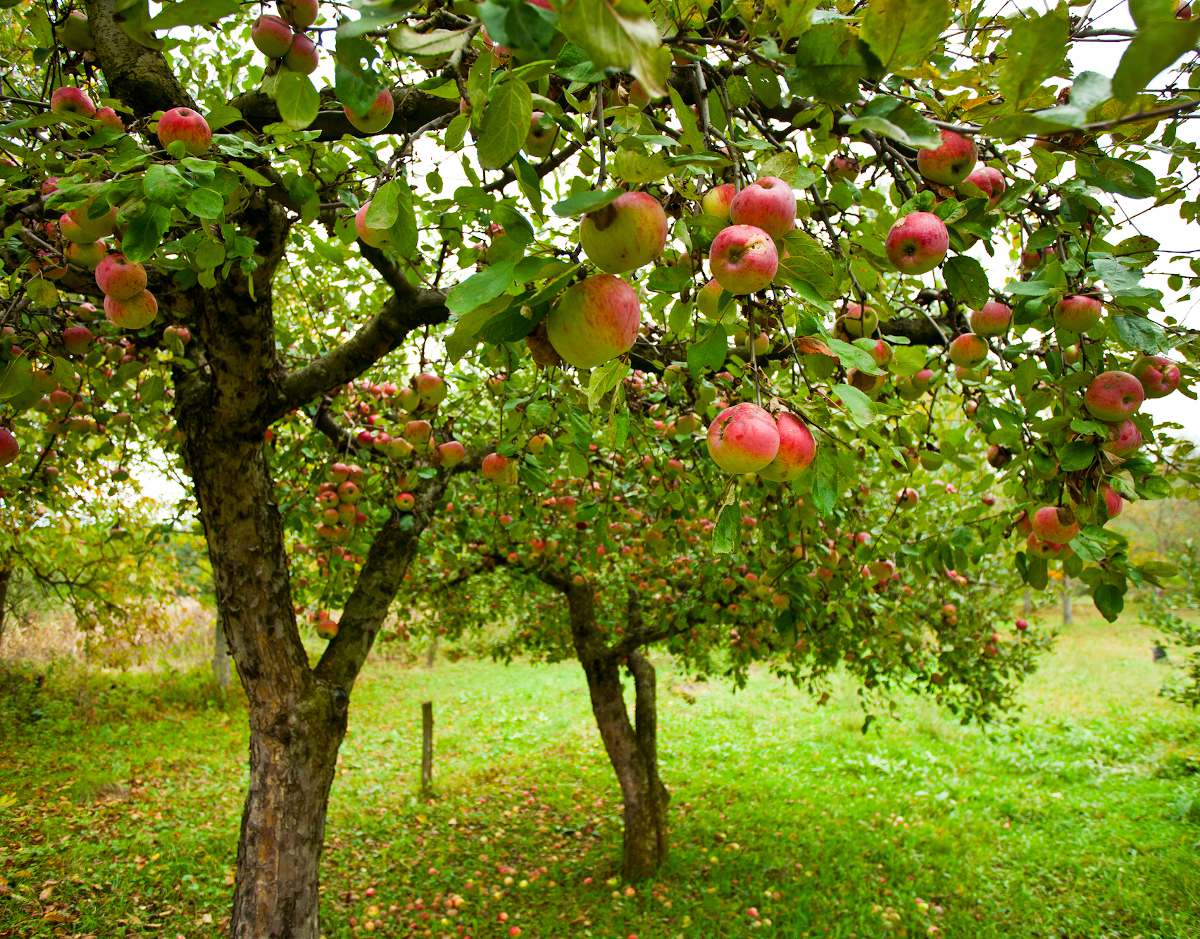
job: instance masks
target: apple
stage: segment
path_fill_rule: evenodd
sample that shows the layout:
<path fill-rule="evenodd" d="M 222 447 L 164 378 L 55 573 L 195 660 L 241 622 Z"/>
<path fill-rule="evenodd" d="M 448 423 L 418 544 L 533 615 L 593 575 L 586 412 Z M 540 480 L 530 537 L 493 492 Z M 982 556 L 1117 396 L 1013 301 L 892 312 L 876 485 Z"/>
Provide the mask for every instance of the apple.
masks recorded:
<path fill-rule="evenodd" d="M 1143 356 L 1137 358 L 1129 370 L 1141 382 L 1146 398 L 1159 398 L 1167 396 L 1176 390 L 1180 384 L 1181 374 L 1179 366 L 1165 356 Z"/>
<path fill-rule="evenodd" d="M 1091 415 L 1099 420 L 1114 423 L 1120 422 L 1128 418 L 1140 408 L 1145 398 L 1145 394 L 1140 381 L 1133 375 L 1124 371 L 1114 370 L 1099 374 L 1089 385 L 1085 393 L 1084 400 L 1085 407 Z"/>
<path fill-rule="evenodd" d="M 779 429 L 774 418 L 764 409 L 750 402 L 744 402 L 722 410 L 708 427 L 707 442 L 709 454 L 721 469 L 732 474 L 743 474 L 759 472 L 771 464 L 779 451 L 781 442 Z"/>
<path fill-rule="evenodd" d="M 1044 541 L 1038 538 L 1036 534 L 1030 533 L 1026 542 L 1028 552 L 1033 556 L 1049 560 L 1065 558 L 1074 552 L 1065 544 Z"/>
<path fill-rule="evenodd" d="M 52 113 L 77 115 L 92 118 L 96 113 L 96 107 L 87 94 L 80 88 L 73 86 L 63 86 L 54 90 L 51 96 L 50 109 Z"/>
<path fill-rule="evenodd" d="M 1123 457 L 1128 456 L 1140 449 L 1143 442 L 1142 433 L 1133 420 L 1127 419 L 1111 426 L 1106 439 L 1102 446 L 1105 451 L 1116 457 Z"/>
<path fill-rule="evenodd" d="M 95 272 L 95 283 L 107 297 L 120 301 L 136 298 L 146 289 L 148 281 L 145 269 L 140 263 L 128 261 L 123 254 L 115 253 L 106 256 L 98 265 Z"/>
<path fill-rule="evenodd" d="M 697 291 L 696 300 L 697 307 L 704 316 L 710 319 L 718 319 L 720 299 L 723 292 L 721 285 L 714 279 L 710 279 L 704 286 Z"/>
<path fill-rule="evenodd" d="M 972 140 L 956 132 L 944 129 L 941 132 L 941 143 L 937 148 L 919 150 L 917 156 L 918 171 L 928 180 L 945 185 L 955 185 L 965 180 L 974 168 L 978 158 L 977 148 Z"/>
<path fill-rule="evenodd" d="M 981 195 L 987 197 L 989 202 L 989 207 L 993 207 L 998 203 L 1006 189 L 1006 181 L 1004 176 L 999 170 L 992 167 L 984 166 L 976 169 L 968 175 L 959 188 L 965 195 Z"/>
<path fill-rule="evenodd" d="M 203 155 L 211 148 L 212 132 L 205 118 L 197 112 L 187 107 L 176 107 L 165 112 L 158 122 L 157 135 L 160 143 L 165 149 L 177 141 L 181 141 L 187 153 L 193 156 Z"/>
<path fill-rule="evenodd" d="M 1006 304 L 993 300 L 988 300 L 981 309 L 972 312 L 970 316 L 970 322 L 973 332 L 982 336 L 999 336 L 1007 333 L 1012 317 L 1012 309 Z"/>
<path fill-rule="evenodd" d="M 457 441 L 447 441 L 438 445 L 435 452 L 435 462 L 444 468 L 452 468 L 462 463 L 466 456 L 466 450 L 464 445 Z"/>
<path fill-rule="evenodd" d="M 817 444 L 811 432 L 805 423 L 790 412 L 782 411 L 776 415 L 775 422 L 779 440 L 778 449 L 774 458 L 768 465 L 758 471 L 761 477 L 774 482 L 787 483 L 801 475 L 811 464 L 816 456 Z"/>
<path fill-rule="evenodd" d="M 1030 518 L 1031 527 L 1034 535 L 1042 541 L 1058 544 L 1065 544 L 1079 534 L 1080 527 L 1074 513 L 1070 508 L 1047 505 L 1036 510 Z"/>
<path fill-rule="evenodd" d="M 121 118 L 113 108 L 106 106 L 98 109 L 96 113 L 95 118 L 102 126 L 118 132 L 124 132 L 125 126 Z"/>
<path fill-rule="evenodd" d="M 107 252 L 107 247 L 103 241 L 96 241 L 84 244 L 74 243 L 67 245 L 64 254 L 68 261 L 78 266 L 94 271 Z"/>
<path fill-rule="evenodd" d="M 298 30 L 305 30 L 314 23 L 318 16 L 319 0 L 277 0 L 276 6 L 279 14 L 285 20 L 294 28 Z"/>
<path fill-rule="evenodd" d="M 390 244 L 391 237 L 389 228 L 375 228 L 368 225 L 366 218 L 371 203 L 369 199 L 361 205 L 355 216 L 355 228 L 357 236 L 364 243 L 375 248 L 383 248 Z"/>
<path fill-rule="evenodd" d="M 955 365 L 965 369 L 974 369 L 985 360 L 988 354 L 988 347 L 986 341 L 974 333 L 966 333 L 956 337 L 949 345 L 949 358 Z"/>
<path fill-rule="evenodd" d="M 279 16 L 264 14 L 257 18 L 251 28 L 252 42 L 258 50 L 268 57 L 274 59 L 282 59 L 291 48 L 295 34 L 289 23 Z"/>
<path fill-rule="evenodd" d="M 579 369 L 593 368 L 625 353 L 632 347 L 637 337 L 641 319 L 640 305 L 637 293 L 627 282 L 612 274 L 597 274 L 577 283 L 564 292 L 546 318 L 547 337 L 556 352 L 565 362 Z"/>
<path fill-rule="evenodd" d="M 1055 256 L 1056 252 L 1053 246 L 1041 249 L 1040 251 L 1036 250 L 1028 249 L 1022 252 L 1020 256 L 1020 265 L 1023 270 L 1033 270 L 1040 266 L 1044 260 Z"/>
<path fill-rule="evenodd" d="M 0 466 L 11 464 L 17 458 L 20 450 L 18 442 L 15 436 L 9 428 L 4 427 L 0 427 Z"/>
<path fill-rule="evenodd" d="M 316 44 L 308 37 L 302 34 L 296 34 L 291 46 L 284 57 L 283 62 L 286 68 L 297 73 L 307 75 L 315 71 L 319 63 L 319 54 Z"/>
<path fill-rule="evenodd" d="M 625 192 L 612 202 L 583 216 L 579 229 L 581 245 L 589 260 L 602 270 L 611 274 L 620 274 L 641 267 L 659 257 L 667 240 L 668 224 L 666 215 L 660 203 L 646 192 Z"/>
<path fill-rule="evenodd" d="M 891 228 L 886 241 L 886 253 L 892 264 L 903 274 L 917 275 L 931 271 L 943 261 L 949 247 L 948 231 L 943 221 L 937 216 L 928 212 L 913 212 L 901 219 Z"/>
<path fill-rule="evenodd" d="M 90 329 L 81 325 L 75 325 L 64 328 L 62 332 L 62 341 L 64 346 L 70 354 L 79 355 L 85 354 L 91 346 L 93 335 Z"/>
<path fill-rule="evenodd" d="M 559 133 L 559 127 L 551 120 L 546 118 L 544 112 L 535 110 L 531 116 L 531 125 L 523 148 L 528 155 L 540 159 L 547 157 L 552 153 Z"/>
<path fill-rule="evenodd" d="M 736 194 L 730 204 L 729 211 L 730 217 L 735 226 L 751 226 L 761 229 L 774 238 L 782 239 L 795 228 L 796 200 L 795 193 L 785 181 L 776 177 L 761 177 Z"/>
<path fill-rule="evenodd" d="M 856 368 L 850 368 L 847 373 L 847 383 L 873 398 L 881 391 L 887 380 L 887 376 L 882 374 L 878 375 L 873 375 Z"/>
<path fill-rule="evenodd" d="M 997 444 L 991 444 L 986 453 L 986 459 L 989 465 L 996 469 L 1001 469 L 1010 462 L 1012 458 L 1012 454 L 1010 450 Z"/>
<path fill-rule="evenodd" d="M 701 200 L 701 207 L 704 214 L 714 217 L 724 222 L 728 222 L 730 218 L 730 206 L 737 192 L 736 185 L 727 183 L 713 187 L 705 193 Z"/>
<path fill-rule="evenodd" d="M 1082 355 L 1082 351 L 1079 344 L 1073 344 L 1066 347 L 1062 350 L 1062 355 L 1064 363 L 1068 365 L 1076 365 L 1081 359 Z"/>
<path fill-rule="evenodd" d="M 1123 511 L 1124 500 L 1122 496 L 1118 493 L 1108 484 L 1104 484 L 1101 491 L 1105 514 L 1108 519 L 1116 518 Z"/>
<path fill-rule="evenodd" d="M 877 366 L 884 369 L 890 363 L 893 357 L 893 351 L 890 345 L 886 341 L 879 339 L 874 344 L 869 351 Z"/>
<path fill-rule="evenodd" d="M 344 114 L 351 125 L 361 133 L 366 134 L 374 134 L 383 131 L 391 122 L 394 115 L 395 102 L 390 89 L 381 89 L 365 113 L 354 112 L 349 107 L 343 106 Z"/>
<path fill-rule="evenodd" d="M 57 37 L 62 46 L 71 51 L 78 52 L 85 52 L 95 49 L 95 44 L 88 18 L 85 13 L 75 10 L 70 13 L 67 18 L 56 30 Z"/>
<path fill-rule="evenodd" d="M 1060 300 L 1056 306 L 1054 313 L 1054 321 L 1057 328 L 1076 334 L 1086 334 L 1099 324 L 1103 307 L 1101 301 L 1095 297 L 1084 295 L 1069 295 Z"/>
<path fill-rule="evenodd" d="M 140 329 L 150 324 L 156 318 L 158 309 L 156 298 L 150 291 L 144 290 L 133 298 L 121 299 L 107 295 L 104 300 L 104 309 L 106 317 L 111 324 L 126 329 Z"/>
<path fill-rule="evenodd" d="M 770 235 L 760 228 L 749 225 L 736 224 L 724 228 L 715 238 L 710 249 L 709 264 L 711 273 L 723 289 L 734 295 L 746 295 L 762 290 L 771 283 L 778 269 L 779 259 L 777 248 Z"/>
<path fill-rule="evenodd" d="M 486 454 L 481 463 L 481 474 L 484 479 L 502 486 L 509 486 L 515 484 L 517 480 L 517 466 L 513 461 L 496 452 Z"/>
<path fill-rule="evenodd" d="M 59 231 L 65 239 L 76 244 L 90 244 L 113 233 L 116 223 L 116 209 L 112 208 L 98 217 L 88 217 L 91 207 L 90 203 L 62 215 L 58 223 Z"/>
<path fill-rule="evenodd" d="M 836 154 L 830 161 L 826 168 L 826 174 L 829 179 L 835 182 L 851 182 L 855 180 L 861 171 L 861 165 L 855 156 L 851 154 Z"/>
<path fill-rule="evenodd" d="M 430 408 L 435 407 L 446 397 L 448 390 L 446 383 L 441 377 L 430 373 L 422 373 L 416 376 L 414 383 L 422 404 Z"/>
<path fill-rule="evenodd" d="M 411 512 L 415 505 L 415 498 L 412 493 L 406 492 L 398 492 L 394 498 L 395 504 L 400 511 L 405 512 Z"/>
<path fill-rule="evenodd" d="M 432 436 L 432 426 L 429 421 L 417 419 L 406 422 L 404 429 L 404 438 L 414 445 L 422 445 L 428 443 Z"/>
<path fill-rule="evenodd" d="M 836 324 L 848 336 L 852 338 L 859 338 L 873 334 L 878 329 L 878 316 L 871 306 L 850 301 L 845 304 L 843 312 Z"/>

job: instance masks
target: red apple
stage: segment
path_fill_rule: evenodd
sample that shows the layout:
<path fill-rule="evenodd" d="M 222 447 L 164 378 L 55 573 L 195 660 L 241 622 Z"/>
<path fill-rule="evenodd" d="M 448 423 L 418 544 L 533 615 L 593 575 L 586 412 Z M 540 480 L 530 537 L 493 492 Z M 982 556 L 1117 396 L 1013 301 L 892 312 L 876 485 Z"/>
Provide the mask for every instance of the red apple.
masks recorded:
<path fill-rule="evenodd" d="M 1166 357 L 1160 356 L 1139 356 L 1129 370 L 1141 382 L 1146 398 L 1159 398 L 1167 396 L 1176 390 L 1180 384 L 1181 374 L 1179 366 Z"/>
<path fill-rule="evenodd" d="M 1084 295 L 1069 295 L 1059 301 L 1054 311 L 1054 321 L 1057 328 L 1076 334 L 1086 334 L 1099 324 L 1103 307 L 1101 301 L 1095 297 Z"/>
<path fill-rule="evenodd" d="M 838 319 L 837 324 L 846 335 L 852 338 L 859 338 L 872 335 L 878 329 L 878 316 L 871 306 L 849 301 L 845 303 L 843 313 Z"/>
<path fill-rule="evenodd" d="M 105 296 L 119 301 L 135 298 L 145 291 L 148 281 L 146 271 L 140 263 L 128 261 L 123 254 L 115 253 L 106 256 L 98 265 L 95 272 L 95 281 Z"/>
<path fill-rule="evenodd" d="M 260 52 L 272 59 L 282 59 L 291 48 L 295 34 L 288 22 L 278 16 L 266 14 L 258 17 L 251 28 L 251 35 L 253 43 Z"/>
<path fill-rule="evenodd" d="M 95 115 L 95 119 L 104 127 L 119 132 L 123 132 L 125 127 L 122 119 L 113 108 L 105 106 L 98 109 Z"/>
<path fill-rule="evenodd" d="M 953 131 L 942 129 L 941 134 L 941 143 L 937 148 L 919 150 L 917 156 L 918 171 L 928 180 L 945 185 L 955 185 L 966 179 L 976 164 L 978 157 L 977 148 L 971 139 Z"/>
<path fill-rule="evenodd" d="M 1074 552 L 1065 544 L 1044 541 L 1038 538 L 1036 534 L 1030 533 L 1026 542 L 1028 552 L 1033 556 L 1049 560 L 1065 558 Z"/>
<path fill-rule="evenodd" d="M 319 62 L 319 54 L 316 44 L 308 37 L 302 34 L 296 34 L 291 46 L 284 57 L 283 61 L 286 68 L 295 72 L 306 75 L 310 74 L 317 69 Z"/>
<path fill-rule="evenodd" d="M 1065 544 L 1079 534 L 1080 526 L 1071 508 L 1047 505 L 1036 510 L 1030 518 L 1033 534 L 1041 540 L 1058 544 Z"/>
<path fill-rule="evenodd" d="M 96 107 L 86 92 L 76 86 L 63 86 L 54 90 L 51 96 L 51 102 L 50 109 L 52 113 L 65 114 L 71 114 L 90 118 L 96 115 Z"/>
<path fill-rule="evenodd" d="M 157 135 L 160 143 L 165 149 L 177 141 L 181 141 L 187 153 L 193 156 L 203 155 L 211 148 L 212 132 L 203 116 L 190 108 L 176 107 L 165 112 L 158 122 Z"/>
<path fill-rule="evenodd" d="M 726 183 L 714 187 L 706 192 L 701 200 L 702 211 L 706 214 L 727 223 L 730 218 L 730 206 L 737 192 L 736 185 Z"/>
<path fill-rule="evenodd" d="M 580 242 L 589 260 L 602 270 L 612 274 L 620 274 L 641 267 L 657 258 L 662 252 L 668 233 L 668 221 L 662 206 L 654 197 L 642 192 L 626 192 L 610 203 L 583 216 L 580 226 Z"/>
<path fill-rule="evenodd" d="M 317 20 L 319 4 L 317 0 L 277 0 L 276 6 L 278 14 L 297 30 L 305 30 Z"/>
<path fill-rule="evenodd" d="M 759 471 L 760 477 L 775 482 L 788 483 L 804 472 L 814 460 L 817 450 L 817 444 L 810 430 L 804 422 L 789 412 L 783 411 L 776 415 L 775 422 L 779 440 L 779 446 L 775 457 L 768 465 Z"/>
<path fill-rule="evenodd" d="M 1010 307 L 995 300 L 989 300 L 982 308 L 971 313 L 970 322 L 973 331 L 977 334 L 983 336 L 999 336 L 1007 332 L 1012 319 L 1012 311 Z"/>
<path fill-rule="evenodd" d="M 415 377 L 414 383 L 422 404 L 428 407 L 436 407 L 446 396 L 448 389 L 446 382 L 439 376 L 429 373 L 422 373 Z"/>
<path fill-rule="evenodd" d="M 406 492 L 398 492 L 394 498 L 395 504 L 400 511 L 405 512 L 412 511 L 415 505 L 415 498 L 412 493 Z"/>
<path fill-rule="evenodd" d="M 348 107 L 343 107 L 344 114 L 351 125 L 363 134 L 374 134 L 383 131 L 391 122 L 394 115 L 395 102 L 390 89 L 381 89 L 374 100 L 365 113 L 358 113 L 353 111 Z"/>
<path fill-rule="evenodd" d="M 1115 518 L 1120 515 L 1123 509 L 1124 501 L 1123 497 L 1107 484 L 1102 485 L 1102 496 L 1104 507 L 1106 517 L 1110 519 Z"/>
<path fill-rule="evenodd" d="M 452 468 L 462 463 L 466 456 L 466 450 L 463 444 L 457 441 L 447 441 L 438 445 L 435 454 L 435 462 L 444 468 Z"/>
<path fill-rule="evenodd" d="M 593 368 L 625 353 L 632 347 L 637 337 L 641 319 L 640 305 L 636 291 L 622 279 L 611 274 L 597 274 L 577 283 L 564 292 L 546 319 L 547 338 L 560 358 L 579 369 Z"/>
<path fill-rule="evenodd" d="M 70 354 L 79 355 L 85 354 L 91 346 L 93 336 L 91 330 L 81 325 L 67 326 L 62 332 L 62 341 L 64 346 Z"/>
<path fill-rule="evenodd" d="M 988 354 L 988 347 L 984 339 L 973 333 L 966 333 L 956 337 L 949 345 L 949 357 L 952 363 L 962 368 L 973 369 L 983 362 Z"/>
<path fill-rule="evenodd" d="M 1139 380 L 1133 375 L 1127 372 L 1115 370 L 1101 373 L 1089 385 L 1085 393 L 1084 402 L 1089 413 L 1099 420 L 1114 423 L 1123 421 L 1128 418 L 1140 408 L 1145 398 L 1145 393 Z"/>
<path fill-rule="evenodd" d="M 861 171 L 861 165 L 855 156 L 851 154 L 836 154 L 830 161 L 826 168 L 826 174 L 829 179 L 835 182 L 841 181 L 850 182 L 854 181 Z"/>
<path fill-rule="evenodd" d="M 715 238 L 710 249 L 709 264 L 711 273 L 723 289 L 735 295 L 751 294 L 763 289 L 771 283 L 778 269 L 779 257 L 775 243 L 767 232 L 754 226 L 736 224 L 725 228 Z"/>
<path fill-rule="evenodd" d="M 484 479 L 502 486 L 507 486 L 515 484 L 517 480 L 517 466 L 513 461 L 498 453 L 493 452 L 486 455 L 481 462 L 481 473 Z"/>
<path fill-rule="evenodd" d="M 989 206 L 994 206 L 998 203 L 1006 189 L 1006 179 L 999 170 L 992 167 L 985 166 L 975 169 L 963 182 L 959 188 L 965 195 L 981 195 L 987 197 L 989 201 Z"/>
<path fill-rule="evenodd" d="M 732 474 L 758 473 L 772 463 L 780 448 L 780 432 L 774 418 L 764 409 L 750 402 L 743 402 L 722 411 L 712 422 L 707 432 L 707 444 L 710 455 L 721 469 Z"/>
<path fill-rule="evenodd" d="M 1102 446 L 1105 451 L 1116 457 L 1127 457 L 1142 447 L 1143 439 L 1142 433 L 1133 420 L 1127 419 L 1121 422 L 1113 424 L 1110 428 L 1107 437 Z"/>
<path fill-rule="evenodd" d="M 926 212 L 913 212 L 897 222 L 890 231 L 886 243 L 886 252 L 890 261 L 901 273 L 915 275 L 931 271 L 943 261 L 949 247 L 948 231 L 943 221 L 936 215 Z"/>
<path fill-rule="evenodd" d="M 4 427 L 0 427 L 0 466 L 4 466 L 10 464 L 18 457 L 20 449 L 17 439 L 9 428 Z"/>
<path fill-rule="evenodd" d="M 774 238 L 782 239 L 795 228 L 796 206 L 795 193 L 785 181 L 776 177 L 761 177 L 736 194 L 730 204 L 729 211 L 730 217 L 735 226 L 750 226 L 761 229 Z"/>
<path fill-rule="evenodd" d="M 109 322 L 118 327 L 126 329 L 140 329 L 150 324 L 156 318 L 158 309 L 156 298 L 150 291 L 144 290 L 133 298 L 121 299 L 107 295 L 104 300 L 104 311 Z"/>
<path fill-rule="evenodd" d="M 366 216 L 372 202 L 368 199 L 357 211 L 355 217 L 355 226 L 357 237 L 366 244 L 375 248 L 382 248 L 390 244 L 390 229 L 374 228 L 368 225 L 366 221 Z"/>

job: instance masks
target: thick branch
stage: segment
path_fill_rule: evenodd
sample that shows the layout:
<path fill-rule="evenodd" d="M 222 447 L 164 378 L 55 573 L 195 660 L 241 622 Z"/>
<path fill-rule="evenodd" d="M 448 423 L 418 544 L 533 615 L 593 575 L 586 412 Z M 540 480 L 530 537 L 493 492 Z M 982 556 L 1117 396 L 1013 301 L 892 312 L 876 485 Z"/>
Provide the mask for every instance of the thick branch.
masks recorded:
<path fill-rule="evenodd" d="M 320 141 L 335 141 L 346 135 L 357 137 L 409 134 L 437 119 L 458 111 L 459 101 L 434 96 L 408 87 L 400 86 L 392 89 L 395 106 L 394 118 L 384 129 L 373 134 L 367 134 L 353 127 L 339 105 L 333 89 L 326 89 L 321 94 L 322 109 L 308 129 L 320 132 Z M 264 126 L 281 121 L 277 106 L 271 97 L 260 91 L 254 91 L 235 98 L 229 103 L 239 110 L 246 124 L 256 132 L 260 132 Z"/>
<path fill-rule="evenodd" d="M 121 15 L 116 10 L 118 0 L 86 0 L 87 13 L 95 46 L 95 52 L 112 93 L 130 107 L 140 117 L 147 117 L 157 111 L 179 106 L 195 108 L 195 102 L 180 84 L 161 53 L 137 43 L 121 28 Z"/>

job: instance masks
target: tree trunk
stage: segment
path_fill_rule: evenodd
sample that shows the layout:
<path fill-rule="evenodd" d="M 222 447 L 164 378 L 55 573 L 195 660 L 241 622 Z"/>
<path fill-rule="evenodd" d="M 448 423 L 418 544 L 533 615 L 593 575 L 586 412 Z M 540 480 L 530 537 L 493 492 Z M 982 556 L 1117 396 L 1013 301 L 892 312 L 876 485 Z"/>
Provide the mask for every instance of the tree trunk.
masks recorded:
<path fill-rule="evenodd" d="M 432 669 L 436 663 L 439 641 L 439 636 L 435 633 L 430 641 L 426 651 L 425 665 L 426 669 Z"/>
<path fill-rule="evenodd" d="M 9 565 L 0 569 L 0 643 L 2 643 L 7 619 L 8 606 L 7 605 L 7 596 L 12 574 L 12 569 Z"/>
<path fill-rule="evenodd" d="M 231 677 L 231 670 L 228 644 L 220 617 L 216 616 L 214 620 L 214 633 L 213 652 L 211 664 L 214 679 L 219 689 L 222 699 L 227 695 Z"/>
<path fill-rule="evenodd" d="M 1064 574 L 1062 581 L 1062 591 L 1061 595 L 1062 611 L 1062 625 L 1065 626 L 1072 624 L 1072 604 L 1068 577 Z"/>
<path fill-rule="evenodd" d="M 422 798 L 428 798 L 432 796 L 433 782 L 433 704 L 430 700 L 421 704 L 422 722 L 421 775 L 420 790 Z"/>
<path fill-rule="evenodd" d="M 654 730 L 653 671 L 643 659 L 644 667 L 633 667 L 636 687 L 638 672 L 642 675 L 643 692 L 638 703 L 638 732 L 631 724 L 623 695 L 617 659 L 605 646 L 595 621 L 593 588 L 589 585 L 573 585 L 568 592 L 573 643 L 587 679 L 593 714 L 611 764 L 620 784 L 624 806 L 623 876 L 630 881 L 642 880 L 654 874 L 665 859 L 667 839 L 666 816 L 666 791 L 657 775 Z M 650 694 L 646 695 L 647 677 Z"/>

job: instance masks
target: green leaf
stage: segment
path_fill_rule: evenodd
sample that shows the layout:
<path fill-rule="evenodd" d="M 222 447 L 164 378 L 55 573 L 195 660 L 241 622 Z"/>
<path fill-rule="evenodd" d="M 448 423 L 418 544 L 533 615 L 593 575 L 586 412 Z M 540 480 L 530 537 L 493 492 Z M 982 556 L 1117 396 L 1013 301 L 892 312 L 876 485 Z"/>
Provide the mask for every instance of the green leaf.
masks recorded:
<path fill-rule="evenodd" d="M 577 217 L 602 207 L 612 202 L 622 194 L 622 190 L 597 191 L 587 190 L 575 194 L 552 205 L 552 211 L 557 215 L 564 218 Z"/>
<path fill-rule="evenodd" d="M 485 108 L 477 148 L 481 165 L 490 169 L 497 169 L 506 166 L 520 150 L 529 133 L 532 115 L 532 97 L 528 84 L 510 76 L 495 89 Z"/>
<path fill-rule="evenodd" d="M 615 154 L 613 169 L 614 175 L 625 182 L 636 184 L 655 182 L 669 175 L 670 168 L 662 154 L 644 154 L 631 149 L 621 148 Z"/>
<path fill-rule="evenodd" d="M 718 517 L 713 533 L 713 552 L 719 554 L 731 553 L 737 545 L 739 538 L 741 509 L 735 501 L 723 506 Z"/>
<path fill-rule="evenodd" d="M 388 44 L 398 52 L 419 57 L 435 57 L 453 54 L 470 39 L 470 29 L 456 30 L 434 29 L 422 34 L 402 24 L 388 33 Z"/>
<path fill-rule="evenodd" d="M 1081 178 L 1100 189 L 1133 198 L 1150 198 L 1156 196 L 1158 182 L 1154 172 L 1145 166 L 1128 160 L 1098 156 L 1089 160 L 1081 156 L 1076 159 L 1077 170 Z"/>
<path fill-rule="evenodd" d="M 870 352 L 858 346 L 836 338 L 831 338 L 828 343 L 830 349 L 834 352 L 845 369 L 855 368 L 873 375 L 881 374 L 882 372 Z M 872 340 L 858 340 L 870 343 Z"/>
<path fill-rule="evenodd" d="M 888 71 L 927 63 L 930 52 L 949 23 L 952 11 L 949 0 L 873 0 L 868 5 L 861 29 L 861 36 Z"/>
<path fill-rule="evenodd" d="M 153 30 L 164 30 L 180 26 L 208 25 L 239 11 L 241 7 L 241 0 L 176 0 L 176 2 L 164 3 L 160 12 L 149 21 L 149 28 Z"/>
<path fill-rule="evenodd" d="M 307 75 L 285 69 L 276 76 L 275 100 L 283 122 L 293 129 L 303 129 L 309 126 L 316 118 L 320 105 L 318 92 Z"/>
<path fill-rule="evenodd" d="M 1174 16 L 1174 3 L 1163 1 L 1156 3 L 1129 4 L 1138 25 L 1137 34 L 1127 47 L 1113 76 L 1112 85 L 1114 96 L 1122 101 L 1131 101 L 1148 86 L 1157 75 L 1195 47 L 1200 40 L 1200 19 L 1180 20 Z"/>
<path fill-rule="evenodd" d="M 987 276 L 981 264 L 973 258 L 963 255 L 956 255 L 943 264 L 943 274 L 948 288 L 956 299 L 973 308 L 980 308 L 990 296 Z"/>
<path fill-rule="evenodd" d="M 589 410 L 593 410 L 604 396 L 615 389 L 630 372 L 630 366 L 624 359 L 616 358 L 591 371 L 587 392 Z"/>
<path fill-rule="evenodd" d="M 1059 463 L 1063 471 L 1074 472 L 1083 470 L 1092 465 L 1097 453 L 1096 445 L 1082 441 L 1073 441 L 1058 450 Z"/>
<path fill-rule="evenodd" d="M 143 212 L 129 221 L 122 242 L 122 250 L 128 259 L 140 262 L 149 259 L 157 248 L 169 227 L 171 214 L 168 208 L 150 203 Z"/>
<path fill-rule="evenodd" d="M 846 384 L 839 383 L 833 386 L 833 391 L 837 398 L 843 402 L 852 421 L 860 427 L 865 427 L 873 421 L 875 416 L 873 403 L 869 397 L 858 389 Z"/>
<path fill-rule="evenodd" d="M 1096 587 L 1093 593 L 1093 600 L 1097 608 L 1108 622 L 1112 622 L 1116 620 L 1123 609 L 1124 603 L 1124 590 L 1110 583 L 1102 583 Z"/>
<path fill-rule="evenodd" d="M 200 188 L 193 191 L 189 196 L 185 204 L 187 211 L 198 218 L 205 219 L 218 219 L 224 211 L 225 200 L 221 194 L 211 189 Z"/>
<path fill-rule="evenodd" d="M 394 179 L 383 184 L 373 195 L 364 220 L 369 227 L 379 229 L 390 229 L 397 219 L 399 214 L 399 197 L 402 186 Z"/>
<path fill-rule="evenodd" d="M 807 283 L 819 296 L 829 299 L 838 295 L 840 285 L 837 263 L 827 250 L 812 236 L 798 229 L 787 235 L 783 242 L 788 256 L 780 259 L 777 277 L 794 288 Z"/>
<path fill-rule="evenodd" d="M 0 400 L 9 400 L 22 394 L 32 386 L 32 369 L 31 360 L 26 356 L 20 356 L 8 362 L 0 376 Z"/>
<path fill-rule="evenodd" d="M 1067 74 L 1066 52 L 1069 46 L 1069 24 L 1067 4 L 1061 3 L 1041 16 L 1021 15 L 1016 18 L 1006 46 L 1007 54 L 999 70 L 998 86 L 1009 108 L 1015 110 L 1040 88 L 1044 80 L 1056 74 Z"/>
<path fill-rule="evenodd" d="M 1147 317 L 1117 313 L 1110 317 L 1109 321 L 1121 343 L 1128 349 L 1149 353 L 1165 352 L 1171 348 L 1171 340 L 1164 328 Z"/>
<path fill-rule="evenodd" d="M 827 516 L 832 512 L 837 500 L 839 487 L 836 461 L 825 448 L 821 448 L 818 453 L 813 473 L 811 493 L 814 506 L 821 515 Z"/>
<path fill-rule="evenodd" d="M 898 99 L 881 94 L 870 101 L 857 118 L 847 117 L 842 118 L 842 123 L 850 123 L 850 133 L 856 134 L 868 130 L 914 148 L 936 148 L 941 142 L 940 132 L 934 124 Z"/>
<path fill-rule="evenodd" d="M 192 186 L 174 165 L 164 164 L 154 164 L 147 168 L 143 181 L 143 191 L 149 200 L 165 205 L 176 205 Z"/>
<path fill-rule="evenodd" d="M 454 286 L 447 295 L 447 307 L 451 313 L 462 313 L 472 310 L 486 302 L 500 296 L 514 283 L 514 273 L 517 261 L 511 259 L 504 262 L 490 266 Z"/>
<path fill-rule="evenodd" d="M 727 335 L 723 326 L 719 324 L 712 324 L 701 341 L 689 345 L 687 352 L 687 362 L 689 370 L 693 375 L 698 375 L 705 371 L 715 371 L 724 364 L 727 354 Z"/>
<path fill-rule="evenodd" d="M 880 74 L 882 70 L 878 60 L 868 46 L 843 22 L 829 22 L 812 27 L 799 38 L 795 55 L 796 73 L 793 80 L 793 91 L 836 104 L 846 103 L 858 97 L 858 85 L 861 79 Z"/>
<path fill-rule="evenodd" d="M 633 74 L 652 97 L 665 95 L 672 54 L 663 44 L 649 7 L 643 0 L 565 0 L 559 7 L 559 31 L 585 51 L 594 65 L 600 68 L 612 67 Z"/>

